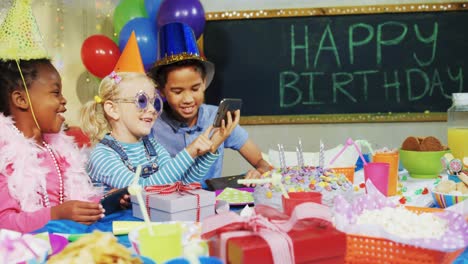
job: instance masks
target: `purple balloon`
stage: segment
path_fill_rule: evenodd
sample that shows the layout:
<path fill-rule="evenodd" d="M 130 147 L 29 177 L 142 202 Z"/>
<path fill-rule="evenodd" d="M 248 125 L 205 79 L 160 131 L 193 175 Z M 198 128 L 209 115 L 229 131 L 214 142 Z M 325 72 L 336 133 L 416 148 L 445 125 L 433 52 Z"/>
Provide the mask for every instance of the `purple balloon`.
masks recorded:
<path fill-rule="evenodd" d="M 157 16 L 157 22 L 158 28 L 168 23 L 177 22 L 184 23 L 188 25 L 192 28 L 197 39 L 200 37 L 203 32 L 205 24 L 205 13 L 202 5 L 199 0 L 164 0 L 161 4 Z"/>

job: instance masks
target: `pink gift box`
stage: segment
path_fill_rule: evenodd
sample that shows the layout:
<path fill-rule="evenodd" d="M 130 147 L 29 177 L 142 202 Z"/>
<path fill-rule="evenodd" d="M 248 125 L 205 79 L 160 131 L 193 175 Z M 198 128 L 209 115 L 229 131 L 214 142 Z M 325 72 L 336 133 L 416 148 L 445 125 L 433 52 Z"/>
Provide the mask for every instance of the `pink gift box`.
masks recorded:
<path fill-rule="evenodd" d="M 168 194 L 160 194 L 143 192 L 143 199 L 147 204 L 149 208 L 149 214 L 151 221 L 161 222 L 166 221 L 197 221 L 197 211 L 199 209 L 200 221 L 207 217 L 215 214 L 215 193 L 201 189 L 197 189 L 186 192 L 176 192 Z M 139 205 L 135 196 L 131 196 L 133 217 L 143 219 Z M 200 195 L 200 205 L 198 209 L 196 194 Z"/>

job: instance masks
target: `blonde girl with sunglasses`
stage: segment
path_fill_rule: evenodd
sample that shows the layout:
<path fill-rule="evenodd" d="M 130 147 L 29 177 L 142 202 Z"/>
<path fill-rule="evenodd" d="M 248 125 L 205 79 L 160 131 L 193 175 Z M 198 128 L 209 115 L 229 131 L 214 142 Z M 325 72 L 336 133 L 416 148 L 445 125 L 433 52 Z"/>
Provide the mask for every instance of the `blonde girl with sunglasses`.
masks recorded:
<path fill-rule="evenodd" d="M 82 110 L 81 117 L 83 130 L 87 133 L 93 143 L 97 143 L 91 154 L 87 167 L 88 173 L 94 182 L 101 182 L 111 188 L 122 188 L 131 184 L 137 166 L 142 165 L 142 173 L 139 180 L 140 185 L 145 186 L 172 183 L 178 181 L 185 183 L 198 182 L 202 179 L 218 157 L 217 148 L 228 137 L 239 121 L 238 114 L 234 120 L 230 114 L 227 123 L 218 129 L 209 128 L 194 141 L 173 158 L 169 154 L 162 145 L 158 144 L 154 138 L 148 136 L 155 121 L 161 112 L 163 104 L 152 80 L 143 73 L 127 72 L 113 72 L 102 80 L 99 89 L 99 95 L 95 97 L 95 100 L 87 103 Z"/>

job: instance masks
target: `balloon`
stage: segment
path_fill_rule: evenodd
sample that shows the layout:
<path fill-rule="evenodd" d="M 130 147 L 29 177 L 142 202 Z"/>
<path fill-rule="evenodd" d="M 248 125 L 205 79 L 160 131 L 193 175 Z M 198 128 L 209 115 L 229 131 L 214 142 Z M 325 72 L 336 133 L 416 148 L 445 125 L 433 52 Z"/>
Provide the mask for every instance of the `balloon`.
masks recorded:
<path fill-rule="evenodd" d="M 175 22 L 179 22 L 184 23 L 190 26 L 193 30 L 197 39 L 200 37 L 203 32 L 205 24 L 205 13 L 202 5 L 199 0 L 165 0 L 161 3 L 157 17 L 157 24 L 159 28 L 164 25 L 168 23 Z"/>
<path fill-rule="evenodd" d="M 156 25 L 156 19 L 161 3 L 162 0 L 145 0 L 144 2 L 147 14 L 148 14 L 148 18 Z"/>
<path fill-rule="evenodd" d="M 118 47 L 111 39 L 106 36 L 102 35 L 92 35 L 85 40 L 82 45 L 81 50 L 81 55 L 82 61 L 87 70 L 92 74 L 100 78 L 102 78 L 111 73 L 118 60 L 120 56 L 120 51 Z"/>
<path fill-rule="evenodd" d="M 119 47 L 122 52 L 132 32 L 135 31 L 136 36 L 142 59 L 144 65 L 152 65 L 156 61 L 157 49 L 157 35 L 156 30 L 153 23 L 147 18 L 136 18 L 129 21 L 122 29 L 119 36 Z"/>
<path fill-rule="evenodd" d="M 114 26 L 114 31 L 118 33 L 123 27 L 126 23 L 132 19 L 139 17 L 147 17 L 147 15 L 144 4 L 143 0 L 121 0 L 114 10 L 113 22 Z"/>

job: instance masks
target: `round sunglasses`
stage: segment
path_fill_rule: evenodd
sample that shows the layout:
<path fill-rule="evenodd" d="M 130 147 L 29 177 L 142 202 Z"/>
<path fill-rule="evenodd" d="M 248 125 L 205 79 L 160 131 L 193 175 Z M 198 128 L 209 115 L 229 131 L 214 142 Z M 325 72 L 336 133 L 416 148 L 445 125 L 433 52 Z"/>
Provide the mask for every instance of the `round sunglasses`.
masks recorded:
<path fill-rule="evenodd" d="M 116 98 L 112 101 L 119 103 L 134 103 L 139 110 L 142 111 L 146 111 L 151 103 L 151 106 L 152 104 L 157 114 L 161 113 L 163 109 L 163 102 L 160 96 L 156 95 L 155 97 L 151 98 L 149 96 L 146 92 L 142 91 L 140 91 L 132 98 L 133 97 L 121 98 Z"/>

